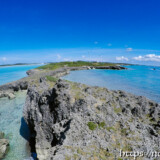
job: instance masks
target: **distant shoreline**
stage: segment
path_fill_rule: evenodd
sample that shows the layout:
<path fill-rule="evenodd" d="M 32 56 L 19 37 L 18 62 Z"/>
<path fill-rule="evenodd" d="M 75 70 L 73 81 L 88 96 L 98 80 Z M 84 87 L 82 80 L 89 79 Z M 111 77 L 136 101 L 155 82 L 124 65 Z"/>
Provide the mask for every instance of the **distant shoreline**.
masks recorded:
<path fill-rule="evenodd" d="M 15 64 L 10 64 L 0 65 L 0 67 L 6 67 L 9 66 L 7 67 L 12 66 L 17 66 L 30 65 L 44 65 L 49 63 L 17 63 Z"/>

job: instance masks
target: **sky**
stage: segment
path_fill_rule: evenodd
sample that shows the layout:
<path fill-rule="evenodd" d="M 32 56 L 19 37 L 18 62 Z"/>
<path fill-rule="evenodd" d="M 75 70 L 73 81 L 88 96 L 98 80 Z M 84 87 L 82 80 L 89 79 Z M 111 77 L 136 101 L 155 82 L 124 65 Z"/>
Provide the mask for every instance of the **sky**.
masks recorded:
<path fill-rule="evenodd" d="M 133 63 L 155 65 L 160 65 L 160 0 L 44 0 L 13 0 L 15 1 L 7 0 L 0 0 L 0 64 L 19 63 L 19 62 L 36 63 L 51 62 L 80 60 L 118 62 Z"/>

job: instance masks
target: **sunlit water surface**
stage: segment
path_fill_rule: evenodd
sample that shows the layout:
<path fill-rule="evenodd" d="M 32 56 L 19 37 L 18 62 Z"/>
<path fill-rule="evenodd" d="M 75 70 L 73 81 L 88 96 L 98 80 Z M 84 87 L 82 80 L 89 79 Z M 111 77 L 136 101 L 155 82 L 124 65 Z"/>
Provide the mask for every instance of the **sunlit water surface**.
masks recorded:
<path fill-rule="evenodd" d="M 122 90 L 138 95 L 146 96 L 148 98 L 160 103 L 160 67 L 146 66 L 142 66 L 134 65 L 132 66 L 125 66 L 129 69 L 127 70 L 99 70 L 97 69 L 93 70 L 89 70 L 71 71 L 70 74 L 63 77 L 64 79 L 77 82 L 83 83 L 89 85 L 95 86 L 106 87 L 109 89 L 114 90 Z"/>

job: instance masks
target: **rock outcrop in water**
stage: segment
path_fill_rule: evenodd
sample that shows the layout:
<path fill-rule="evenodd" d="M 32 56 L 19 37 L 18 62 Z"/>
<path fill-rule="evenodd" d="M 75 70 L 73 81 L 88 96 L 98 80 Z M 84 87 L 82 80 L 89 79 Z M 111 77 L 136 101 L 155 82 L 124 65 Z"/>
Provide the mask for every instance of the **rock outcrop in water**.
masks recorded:
<path fill-rule="evenodd" d="M 30 70 L 26 72 L 29 77 L 26 77 L 16 81 L 2 85 L 0 85 L 0 98 L 4 97 L 8 97 L 9 99 L 13 99 L 15 97 L 13 92 L 15 92 L 21 90 L 27 90 L 29 84 L 37 83 L 37 79 L 38 80 L 41 78 L 45 78 L 43 77 L 50 76 L 59 77 L 63 76 L 67 74 L 71 71 L 77 70 L 81 70 L 94 69 L 92 68 L 99 69 L 106 69 L 119 70 L 123 70 L 127 68 L 120 66 L 99 66 L 95 67 L 83 66 L 81 67 L 63 67 L 58 69 L 52 70 L 42 70 L 36 69 Z"/>
<path fill-rule="evenodd" d="M 4 133 L 0 132 L 0 160 L 3 158 L 4 158 L 4 157 L 7 153 L 9 149 L 9 142 L 6 138 L 5 140 Z"/>
<path fill-rule="evenodd" d="M 90 87 L 83 84 L 75 83 L 63 80 L 59 80 L 54 84 L 50 82 L 49 84 L 45 78 L 40 80 L 39 84 L 31 85 L 28 90 L 24 111 L 24 117 L 31 131 L 31 143 L 32 151 L 36 151 L 39 160 L 96 160 L 117 159 L 128 158 L 126 157 L 121 157 L 120 150 L 125 151 L 142 151 L 149 154 L 152 151 L 159 151 L 160 134 L 160 105 L 149 100 L 141 96 L 137 96 L 121 91 L 111 91 L 105 88 L 95 87 Z M 139 158 L 153 159 L 148 155 L 144 155 Z"/>

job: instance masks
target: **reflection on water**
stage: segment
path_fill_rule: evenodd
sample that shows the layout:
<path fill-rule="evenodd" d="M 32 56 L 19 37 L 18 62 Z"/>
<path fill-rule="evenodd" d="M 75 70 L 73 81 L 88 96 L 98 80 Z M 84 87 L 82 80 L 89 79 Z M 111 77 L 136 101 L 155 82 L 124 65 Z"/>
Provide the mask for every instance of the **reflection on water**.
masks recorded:
<path fill-rule="evenodd" d="M 4 132 L 9 140 L 10 142 L 10 149 L 7 155 L 4 159 L 5 160 L 21 160 L 28 159 L 29 156 L 30 158 L 30 151 L 29 144 L 27 141 L 29 138 L 29 131 L 27 125 L 22 117 L 23 115 L 23 107 L 25 102 L 26 92 L 27 91 L 22 91 L 24 92 L 18 92 L 15 99 L 11 100 L 9 100 L 6 98 L 1 98 L 0 101 L 0 131 Z"/>

